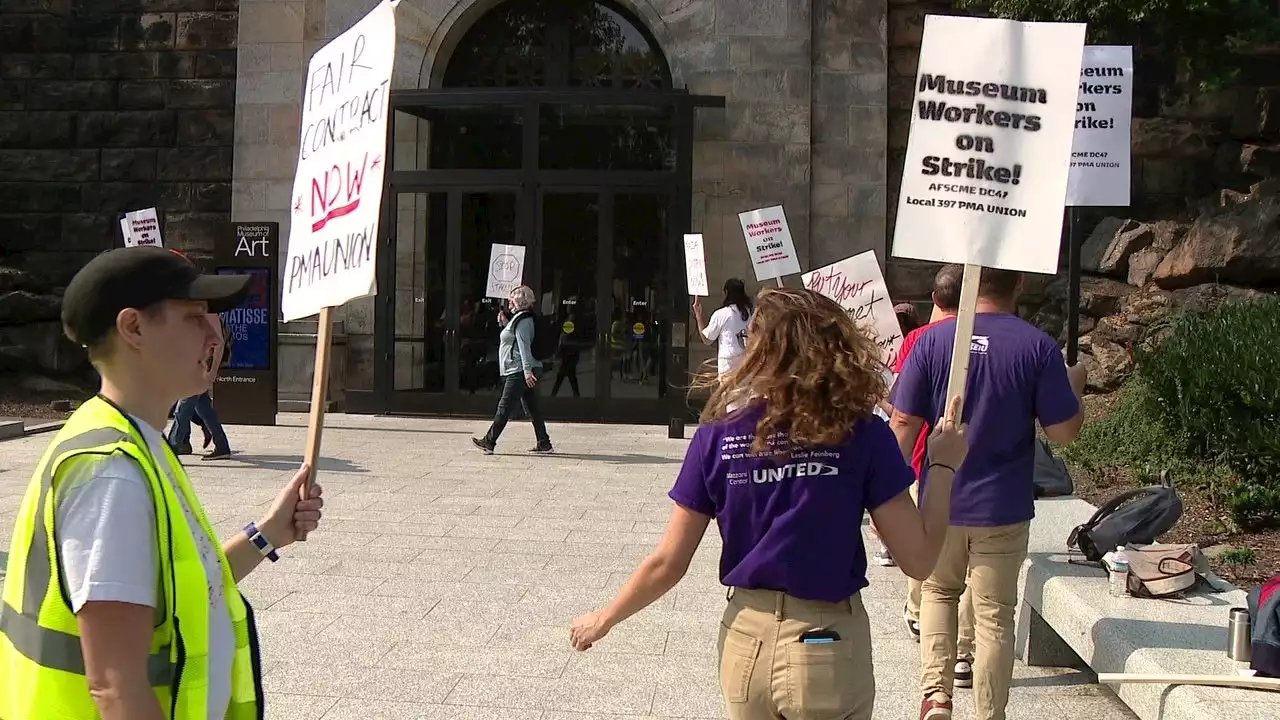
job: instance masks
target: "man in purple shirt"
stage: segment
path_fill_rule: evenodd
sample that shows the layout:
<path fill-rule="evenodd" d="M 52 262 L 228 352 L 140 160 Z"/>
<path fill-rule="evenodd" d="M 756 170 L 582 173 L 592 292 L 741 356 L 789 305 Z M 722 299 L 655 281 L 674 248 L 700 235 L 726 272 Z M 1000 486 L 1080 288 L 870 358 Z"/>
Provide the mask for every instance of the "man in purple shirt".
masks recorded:
<path fill-rule="evenodd" d="M 975 704 L 977 720 L 1004 720 L 1014 660 L 1014 620 L 1020 568 L 1027 554 L 1030 521 L 1034 515 L 1033 467 L 1037 420 L 1050 440 L 1063 445 L 1074 440 L 1083 422 L 1080 400 L 1086 377 L 1083 365 L 1067 367 L 1054 340 L 1016 315 L 1016 300 L 1021 284 L 1020 272 L 983 268 L 973 335 L 963 421 L 968 423 L 971 451 L 954 480 L 950 526 L 935 572 L 923 583 L 920 621 L 922 640 L 921 720 L 950 720 L 956 656 L 958 600 L 968 581 L 976 620 Z M 922 424 L 938 422 L 945 407 L 955 331 L 954 319 L 938 323 L 920 337 L 898 379 L 890 400 L 895 409 L 891 424 L 905 458 L 909 458 Z M 922 488 L 928 485 L 928 469 L 921 476 Z"/>

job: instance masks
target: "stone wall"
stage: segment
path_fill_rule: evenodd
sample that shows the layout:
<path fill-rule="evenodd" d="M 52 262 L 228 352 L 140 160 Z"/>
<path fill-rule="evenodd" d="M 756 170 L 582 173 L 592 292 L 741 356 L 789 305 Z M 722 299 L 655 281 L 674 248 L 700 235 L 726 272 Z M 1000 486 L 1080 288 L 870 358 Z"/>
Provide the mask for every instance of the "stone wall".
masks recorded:
<path fill-rule="evenodd" d="M 237 0 L 150 0 L 140 3 L 81 0 L 1 0 L 0 5 L 0 228 L 0 368 L 70 373 L 84 367 L 83 353 L 63 341 L 57 321 L 60 289 L 96 253 L 122 244 L 118 213 L 154 206 L 158 208 L 165 245 L 200 256 L 212 253 L 214 238 L 230 214 L 235 99 Z"/>
<path fill-rule="evenodd" d="M 886 199 L 886 0 L 618 0 L 649 27 L 669 61 L 676 85 L 694 93 L 726 96 L 726 108 L 699 110 L 695 120 L 693 230 L 704 234 L 713 289 L 731 276 L 755 279 L 736 215 L 742 211 L 783 203 L 803 267 L 817 267 L 870 248 L 885 257 Z M 373 0 L 243 0 L 239 122 L 237 131 L 235 219 L 280 221 L 287 234 L 289 164 L 282 157 L 296 151 L 296 116 L 297 98 L 286 94 L 301 86 L 302 66 L 289 55 L 313 31 L 332 38 L 373 5 Z M 397 10 L 397 60 L 393 88 L 430 87 L 448 58 L 452 47 L 478 17 L 498 4 L 497 0 L 404 0 Z M 349 302 L 341 313 L 350 340 L 348 388 L 372 388 L 373 300 Z M 396 137 L 397 165 L 425 140 L 406 122 Z M 422 213 L 401 207 L 402 228 Z M 260 11 L 262 40 L 247 27 Z M 705 347 L 695 342 L 693 363 Z"/>
<path fill-rule="evenodd" d="M 61 285 L 94 253 L 121 243 L 117 213 L 155 205 L 160 211 L 165 244 L 199 253 L 212 251 L 213 237 L 230 212 L 237 18 L 237 0 L 163 0 L 147 3 L 148 12 L 119 13 L 125 5 L 74 0 L 47 0 L 0 4 L 0 182 L 0 221 L 6 228 L 6 262 Z"/>

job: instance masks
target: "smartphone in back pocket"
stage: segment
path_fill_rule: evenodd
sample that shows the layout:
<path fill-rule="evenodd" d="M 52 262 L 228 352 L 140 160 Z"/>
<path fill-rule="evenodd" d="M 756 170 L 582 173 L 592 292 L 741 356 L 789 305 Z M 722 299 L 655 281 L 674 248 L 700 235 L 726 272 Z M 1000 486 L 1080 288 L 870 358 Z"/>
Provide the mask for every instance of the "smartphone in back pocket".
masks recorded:
<path fill-rule="evenodd" d="M 832 630 L 822 629 L 814 629 L 806 632 L 800 636 L 799 642 L 806 644 L 835 643 L 841 640 L 840 634 Z"/>

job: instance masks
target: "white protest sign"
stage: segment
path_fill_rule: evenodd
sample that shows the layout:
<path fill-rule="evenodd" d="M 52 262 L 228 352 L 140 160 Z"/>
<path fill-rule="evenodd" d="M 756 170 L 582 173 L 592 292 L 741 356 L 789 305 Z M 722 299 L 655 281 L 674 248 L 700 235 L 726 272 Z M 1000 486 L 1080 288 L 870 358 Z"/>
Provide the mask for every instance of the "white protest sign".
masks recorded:
<path fill-rule="evenodd" d="M 1070 206 L 1129 206 L 1131 202 L 1131 125 L 1133 94 L 1133 55 L 1131 46 L 1085 46 L 1079 84 L 1079 91 L 1066 204 Z"/>
<path fill-rule="evenodd" d="M 350 28 L 315 53 L 309 63 L 302 103 L 300 150 L 293 188 L 290 231 L 283 277 L 282 315 L 285 321 L 295 320 L 376 292 L 376 247 L 386 157 L 388 101 L 396 43 L 394 3 L 385 0 Z"/>
<path fill-rule="evenodd" d="M 526 247 L 521 245 L 511 245 L 494 243 L 491 249 L 486 290 L 486 297 L 505 299 L 510 295 L 511 291 L 520 285 L 522 281 Z"/>
<path fill-rule="evenodd" d="M 881 349 L 882 360 L 889 369 L 896 365 L 903 338 L 900 326 L 882 273 L 874 251 L 867 251 L 801 276 L 805 287 L 833 300 L 847 311 L 851 318 L 865 328 L 876 340 Z"/>
<path fill-rule="evenodd" d="M 739 219 L 752 261 L 757 281 L 762 281 L 800 273 L 800 266 L 783 209 L 780 205 L 739 213 Z"/>
<path fill-rule="evenodd" d="M 1085 30 L 1085 24 L 1020 22 L 998 19 L 930 15 L 926 18 L 893 245 L 893 256 L 1052 274 L 1057 268 Z"/>
<path fill-rule="evenodd" d="M 686 267 L 687 287 L 689 295 L 705 297 L 709 295 L 703 238 L 702 234 L 684 234 L 684 244 Z"/>
<path fill-rule="evenodd" d="M 154 207 L 136 211 L 127 212 L 121 222 L 121 226 L 124 237 L 124 243 L 126 247 L 150 246 L 163 247 L 157 211 Z"/>

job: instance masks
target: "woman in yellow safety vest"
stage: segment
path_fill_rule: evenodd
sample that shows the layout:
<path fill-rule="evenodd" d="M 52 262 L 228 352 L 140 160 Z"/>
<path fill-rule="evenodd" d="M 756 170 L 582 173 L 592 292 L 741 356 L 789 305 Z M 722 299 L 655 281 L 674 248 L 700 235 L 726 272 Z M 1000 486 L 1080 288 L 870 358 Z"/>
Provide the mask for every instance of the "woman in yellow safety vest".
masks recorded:
<path fill-rule="evenodd" d="M 232 309 L 245 299 L 247 276 L 202 276 L 184 256 L 158 247 L 112 249 L 89 262 L 66 288 L 61 316 L 68 338 L 85 347 L 101 378 L 101 392 L 77 409 L 40 459 L 20 505 L 11 542 L 0 610 L 0 720 L 254 720 L 263 717 L 260 665 L 252 610 L 237 589 L 237 582 L 278 550 L 318 526 L 322 505 L 319 486 L 306 487 L 311 470 L 304 465 L 278 496 L 267 515 L 219 545 L 186 474 L 160 432 L 174 401 L 204 391 L 207 356 L 218 340 L 207 315 Z"/>

